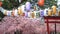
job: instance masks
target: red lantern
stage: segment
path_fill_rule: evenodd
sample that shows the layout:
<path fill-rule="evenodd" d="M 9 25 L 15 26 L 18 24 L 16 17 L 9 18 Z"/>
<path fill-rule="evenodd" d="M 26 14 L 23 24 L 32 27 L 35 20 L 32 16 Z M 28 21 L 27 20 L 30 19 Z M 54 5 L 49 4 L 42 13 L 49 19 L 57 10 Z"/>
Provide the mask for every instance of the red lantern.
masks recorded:
<path fill-rule="evenodd" d="M 0 0 L 0 8 L 2 6 L 2 2 Z"/>
<path fill-rule="evenodd" d="M 39 6 L 44 6 L 44 0 L 39 0 L 38 3 Z"/>

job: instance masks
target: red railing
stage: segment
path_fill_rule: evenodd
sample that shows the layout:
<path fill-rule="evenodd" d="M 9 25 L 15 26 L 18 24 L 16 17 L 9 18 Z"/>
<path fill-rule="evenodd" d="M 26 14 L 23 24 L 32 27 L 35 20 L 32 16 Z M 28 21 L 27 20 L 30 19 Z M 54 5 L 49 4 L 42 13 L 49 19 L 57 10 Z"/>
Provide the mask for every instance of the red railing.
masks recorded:
<path fill-rule="evenodd" d="M 45 22 L 46 24 L 47 22 L 47 30 L 48 34 L 50 34 L 49 27 L 49 23 L 55 23 L 55 34 L 56 34 L 56 23 L 60 23 L 60 16 L 44 16 Z"/>

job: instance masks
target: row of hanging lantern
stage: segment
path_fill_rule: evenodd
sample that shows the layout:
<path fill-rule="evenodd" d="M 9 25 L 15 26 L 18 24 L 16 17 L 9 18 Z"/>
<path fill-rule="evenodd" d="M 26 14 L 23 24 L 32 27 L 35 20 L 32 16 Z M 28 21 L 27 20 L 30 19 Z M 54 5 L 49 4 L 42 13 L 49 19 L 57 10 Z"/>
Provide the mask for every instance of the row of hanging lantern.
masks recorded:
<path fill-rule="evenodd" d="M 56 12 L 51 10 L 52 9 L 47 9 L 36 11 L 32 11 L 28 12 L 23 9 L 20 7 L 21 8 L 10 10 L 11 11 L 7 10 L 3 10 L 4 15 L 11 16 L 23 16 L 31 18 L 37 18 L 45 16 L 52 16 L 52 14 L 56 14 Z M 24 11 L 23 12 L 23 10 L 24 10 Z"/>
<path fill-rule="evenodd" d="M 12 11 L 2 9 L 2 11 L 5 15 L 10 16 L 18 16 L 19 15 L 29 17 L 33 18 L 37 18 L 45 16 L 49 16 L 56 15 L 56 6 L 54 6 L 56 5 L 52 6 L 52 11 L 51 9 L 47 9 L 36 11 L 35 11 L 37 7 L 35 6 L 34 5 L 34 10 L 32 12 L 31 7 L 31 6 L 30 2 L 26 2 L 26 4 L 19 7 L 17 8 L 19 9 L 15 9 L 11 10 Z M 44 6 L 44 0 L 39 0 L 38 3 L 39 6 Z M 26 12 L 25 10 L 26 8 Z"/>
<path fill-rule="evenodd" d="M 16 9 L 11 11 L 4 10 L 3 14 L 4 12 L 4 15 L 11 16 L 23 16 L 31 18 L 39 18 L 39 17 L 44 15 L 42 10 L 41 13 L 39 11 L 27 12 L 23 12 L 20 8 L 19 10 L 21 11 L 19 11 Z"/>

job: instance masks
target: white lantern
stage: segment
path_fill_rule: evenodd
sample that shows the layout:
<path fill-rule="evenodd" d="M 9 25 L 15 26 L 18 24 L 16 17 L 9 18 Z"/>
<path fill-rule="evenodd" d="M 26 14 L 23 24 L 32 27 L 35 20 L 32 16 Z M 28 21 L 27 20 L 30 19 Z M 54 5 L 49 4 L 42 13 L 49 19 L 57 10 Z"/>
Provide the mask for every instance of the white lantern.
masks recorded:
<path fill-rule="evenodd" d="M 14 16 L 18 16 L 18 11 L 19 10 L 15 9 L 14 14 Z"/>
<path fill-rule="evenodd" d="M 4 10 L 3 14 L 6 15 L 7 15 L 7 10 Z"/>
<path fill-rule="evenodd" d="M 45 9 L 44 12 L 44 16 L 48 16 L 48 15 L 47 12 L 48 14 L 48 9 Z"/>
<path fill-rule="evenodd" d="M 20 4 L 22 0 L 19 0 L 19 2 Z"/>
<path fill-rule="evenodd" d="M 24 13 L 25 11 L 25 5 L 22 5 L 21 8 Z"/>
<path fill-rule="evenodd" d="M 11 16 L 11 11 L 7 11 L 7 16 Z"/>
<path fill-rule="evenodd" d="M 26 2 L 26 10 L 29 11 L 31 6 L 30 2 Z"/>

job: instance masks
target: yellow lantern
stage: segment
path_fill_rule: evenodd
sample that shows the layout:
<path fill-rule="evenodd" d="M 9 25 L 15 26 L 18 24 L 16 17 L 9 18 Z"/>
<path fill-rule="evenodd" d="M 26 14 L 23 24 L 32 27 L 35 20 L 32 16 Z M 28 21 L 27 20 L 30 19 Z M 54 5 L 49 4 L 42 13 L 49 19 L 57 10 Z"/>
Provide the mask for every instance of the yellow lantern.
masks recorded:
<path fill-rule="evenodd" d="M 52 12 L 50 8 L 48 11 L 48 16 L 52 16 Z"/>
<path fill-rule="evenodd" d="M 31 14 L 32 19 L 33 18 L 35 17 L 35 13 L 33 11 Z"/>
<path fill-rule="evenodd" d="M 18 14 L 21 15 L 23 14 L 22 9 L 20 7 L 18 10 Z"/>
<path fill-rule="evenodd" d="M 20 7 L 18 10 L 18 15 L 20 15 Z"/>
<path fill-rule="evenodd" d="M 52 7 L 53 15 L 56 15 L 56 6 L 54 4 Z"/>

